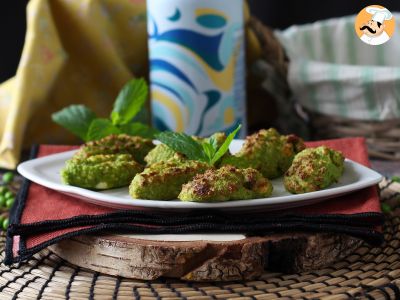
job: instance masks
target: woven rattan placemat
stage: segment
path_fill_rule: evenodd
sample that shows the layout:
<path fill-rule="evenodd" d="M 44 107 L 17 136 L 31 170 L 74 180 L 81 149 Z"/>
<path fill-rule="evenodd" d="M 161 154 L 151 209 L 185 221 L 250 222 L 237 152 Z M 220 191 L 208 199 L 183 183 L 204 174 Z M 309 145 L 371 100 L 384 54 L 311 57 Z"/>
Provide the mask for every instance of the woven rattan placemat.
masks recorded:
<path fill-rule="evenodd" d="M 71 265 L 46 249 L 28 261 L 8 267 L 3 264 L 0 265 L 0 299 L 171 299 L 279 299 L 400 299 L 400 183 L 384 181 L 381 185 L 381 195 L 382 201 L 390 205 L 394 210 L 387 214 L 387 219 L 384 227 L 385 243 L 380 247 L 374 248 L 364 244 L 346 258 L 325 269 L 305 273 L 293 274 L 265 273 L 258 281 L 219 283 L 191 283 L 174 280 L 163 280 L 147 282 L 103 275 Z M 2 247 L 5 239 L 1 236 L 0 241 Z M 0 256 L 0 260 L 4 260 L 4 250 Z"/>

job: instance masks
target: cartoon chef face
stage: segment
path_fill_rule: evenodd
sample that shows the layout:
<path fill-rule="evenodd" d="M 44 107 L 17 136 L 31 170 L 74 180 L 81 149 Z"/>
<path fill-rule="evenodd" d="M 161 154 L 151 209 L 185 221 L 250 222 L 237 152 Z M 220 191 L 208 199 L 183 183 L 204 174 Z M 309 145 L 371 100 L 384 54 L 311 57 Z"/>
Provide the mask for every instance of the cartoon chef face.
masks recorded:
<path fill-rule="evenodd" d="M 366 8 L 367 12 L 372 15 L 371 19 L 366 23 L 362 25 L 360 29 L 363 33 L 369 37 L 375 37 L 379 36 L 384 32 L 385 28 L 385 23 L 384 25 L 385 20 L 389 20 L 392 18 L 392 14 L 385 8 L 379 8 L 371 6 L 370 6 Z"/>
<path fill-rule="evenodd" d="M 366 35 L 370 37 L 379 36 L 383 32 L 385 28 L 385 24 L 371 19 L 367 23 L 363 24 L 361 28 L 359 29 Z"/>
<path fill-rule="evenodd" d="M 393 35 L 394 20 L 393 16 L 390 11 L 383 7 L 368 6 L 360 12 L 356 19 L 356 32 L 361 41 L 369 45 L 381 45 L 385 43 L 390 40 L 392 33 Z M 389 33 L 385 31 L 389 29 Z"/>

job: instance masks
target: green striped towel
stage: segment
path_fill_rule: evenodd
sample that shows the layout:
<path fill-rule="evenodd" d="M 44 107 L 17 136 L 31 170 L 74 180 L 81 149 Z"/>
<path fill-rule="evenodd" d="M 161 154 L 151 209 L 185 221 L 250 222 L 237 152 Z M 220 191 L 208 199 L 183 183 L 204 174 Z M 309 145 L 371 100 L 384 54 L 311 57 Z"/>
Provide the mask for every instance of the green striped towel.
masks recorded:
<path fill-rule="evenodd" d="M 390 41 L 380 46 L 373 46 L 363 43 L 355 33 L 354 24 L 355 16 L 331 19 L 301 26 L 293 26 L 276 34 L 284 46 L 290 59 L 289 76 L 289 83 L 295 97 L 300 104 L 310 110 L 325 114 L 364 120 L 386 120 L 400 117 L 400 13 L 394 13 L 396 24 L 396 30 Z"/>

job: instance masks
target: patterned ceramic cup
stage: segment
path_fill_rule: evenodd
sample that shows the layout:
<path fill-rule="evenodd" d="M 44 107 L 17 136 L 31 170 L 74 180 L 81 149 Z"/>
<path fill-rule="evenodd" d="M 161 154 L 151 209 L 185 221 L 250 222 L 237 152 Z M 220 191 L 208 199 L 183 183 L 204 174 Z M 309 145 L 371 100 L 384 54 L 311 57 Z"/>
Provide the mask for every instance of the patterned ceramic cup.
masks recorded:
<path fill-rule="evenodd" d="M 153 124 L 156 128 L 163 130 L 183 131 L 189 134 L 203 136 L 209 135 L 217 131 L 230 131 L 241 122 L 246 129 L 244 33 L 243 0 L 147 0 L 150 61 L 151 98 L 152 102 Z M 241 130 L 241 135 L 245 135 L 245 130 Z"/>

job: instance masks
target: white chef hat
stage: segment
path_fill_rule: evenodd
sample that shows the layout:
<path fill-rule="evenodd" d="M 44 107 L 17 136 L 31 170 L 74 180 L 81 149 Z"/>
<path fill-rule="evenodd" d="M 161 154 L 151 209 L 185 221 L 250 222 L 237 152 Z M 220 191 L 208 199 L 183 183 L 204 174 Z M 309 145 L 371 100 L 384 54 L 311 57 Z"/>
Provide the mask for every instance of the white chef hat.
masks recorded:
<path fill-rule="evenodd" d="M 392 13 L 388 10 L 385 8 L 379 8 L 371 6 L 370 6 L 366 8 L 366 10 L 367 12 L 373 15 L 372 20 L 380 23 L 384 23 L 385 20 L 390 20 L 392 17 Z"/>

